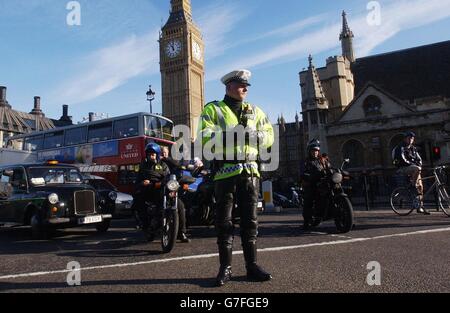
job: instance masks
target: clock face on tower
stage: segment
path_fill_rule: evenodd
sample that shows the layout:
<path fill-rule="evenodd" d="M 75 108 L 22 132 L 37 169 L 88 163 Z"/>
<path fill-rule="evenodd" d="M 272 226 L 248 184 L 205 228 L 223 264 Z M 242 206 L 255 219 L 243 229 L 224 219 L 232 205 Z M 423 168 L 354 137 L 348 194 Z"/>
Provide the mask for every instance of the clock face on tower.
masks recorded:
<path fill-rule="evenodd" d="M 172 40 L 168 42 L 165 49 L 166 55 L 171 58 L 175 58 L 176 57 L 180 54 L 182 45 L 180 40 Z"/>
<path fill-rule="evenodd" d="M 199 43 L 195 41 L 193 41 L 192 50 L 194 58 L 200 61 L 202 60 L 202 52 L 201 47 Z"/>

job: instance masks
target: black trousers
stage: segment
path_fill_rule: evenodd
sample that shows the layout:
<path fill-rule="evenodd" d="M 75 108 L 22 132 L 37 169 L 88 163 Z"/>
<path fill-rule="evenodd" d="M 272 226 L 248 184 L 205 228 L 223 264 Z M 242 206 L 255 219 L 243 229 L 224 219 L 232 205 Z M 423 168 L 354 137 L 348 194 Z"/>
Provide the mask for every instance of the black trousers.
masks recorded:
<path fill-rule="evenodd" d="M 147 231 L 150 226 L 148 212 L 145 203 L 146 202 L 156 203 L 158 205 L 162 205 L 162 194 L 161 190 L 154 189 L 149 187 L 141 187 L 133 196 L 133 210 L 137 210 L 139 218 L 142 224 L 142 229 Z"/>
<path fill-rule="evenodd" d="M 234 224 L 232 218 L 235 201 L 236 202 L 240 217 L 240 233 L 244 255 L 247 264 L 256 262 L 256 246 L 258 225 L 257 218 L 257 207 L 259 184 L 259 179 L 256 177 L 250 177 L 244 174 L 242 175 L 215 182 L 216 212 L 216 223 L 217 241 L 219 248 L 220 261 L 222 266 L 231 265 L 231 257 L 234 235 Z"/>
<path fill-rule="evenodd" d="M 312 185 L 304 188 L 304 200 L 303 215 L 304 221 L 309 223 L 313 221 L 313 217 L 324 218 L 324 210 L 328 203 L 327 196 L 320 193 L 320 186 Z"/>
<path fill-rule="evenodd" d="M 304 190 L 304 199 L 303 214 L 303 218 L 306 224 L 307 223 L 311 223 L 313 218 L 313 211 L 314 205 L 317 189 L 314 185 L 310 187 L 305 187 Z"/>

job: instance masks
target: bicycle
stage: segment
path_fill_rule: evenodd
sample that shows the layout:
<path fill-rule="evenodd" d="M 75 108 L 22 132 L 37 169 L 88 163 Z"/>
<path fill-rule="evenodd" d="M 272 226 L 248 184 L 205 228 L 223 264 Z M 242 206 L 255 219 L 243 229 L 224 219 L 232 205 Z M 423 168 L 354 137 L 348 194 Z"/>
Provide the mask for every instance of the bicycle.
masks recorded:
<path fill-rule="evenodd" d="M 416 187 L 412 184 L 408 186 L 402 186 L 395 189 L 394 190 L 391 195 L 390 200 L 391 207 L 394 212 L 400 216 L 406 216 L 410 214 L 415 210 L 419 209 L 421 205 L 421 202 L 418 195 Z M 435 179 L 433 184 L 423 196 L 424 200 L 431 192 L 436 191 L 437 200 L 439 208 L 443 211 L 445 215 L 450 217 L 450 187 L 446 185 L 440 177 L 440 174 L 449 166 L 440 166 L 433 168 L 433 176 L 426 177 L 421 179 L 423 181 L 431 179 Z"/>

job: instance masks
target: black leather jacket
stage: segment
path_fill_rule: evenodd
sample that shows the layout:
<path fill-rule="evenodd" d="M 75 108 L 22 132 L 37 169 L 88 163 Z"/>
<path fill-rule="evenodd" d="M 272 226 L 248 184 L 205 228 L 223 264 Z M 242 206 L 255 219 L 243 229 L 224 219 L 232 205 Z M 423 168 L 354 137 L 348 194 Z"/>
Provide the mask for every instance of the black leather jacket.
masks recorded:
<path fill-rule="evenodd" d="M 162 158 L 161 162 L 166 164 L 168 167 L 171 174 L 174 174 L 178 176 L 180 173 L 182 168 L 181 163 L 177 161 L 171 157 L 168 157 L 163 159 Z"/>
<path fill-rule="evenodd" d="M 405 167 L 413 165 L 422 166 L 422 159 L 415 146 L 412 145 L 408 147 L 406 143 L 402 142 L 399 146 L 396 147 L 395 152 L 395 162 L 398 167 Z"/>
<path fill-rule="evenodd" d="M 304 167 L 304 171 L 302 175 L 302 178 L 306 183 L 305 187 L 317 186 L 317 184 L 320 180 L 320 179 L 326 175 L 326 170 L 331 167 L 329 162 L 321 158 L 308 158 L 305 163 Z"/>
<path fill-rule="evenodd" d="M 138 187 L 142 186 L 143 181 L 148 180 L 152 182 L 158 182 L 163 180 L 166 176 L 170 175 L 170 171 L 168 167 L 164 162 L 160 161 L 155 163 L 148 161 L 146 158 L 140 165 L 138 177 L 136 183 Z"/>

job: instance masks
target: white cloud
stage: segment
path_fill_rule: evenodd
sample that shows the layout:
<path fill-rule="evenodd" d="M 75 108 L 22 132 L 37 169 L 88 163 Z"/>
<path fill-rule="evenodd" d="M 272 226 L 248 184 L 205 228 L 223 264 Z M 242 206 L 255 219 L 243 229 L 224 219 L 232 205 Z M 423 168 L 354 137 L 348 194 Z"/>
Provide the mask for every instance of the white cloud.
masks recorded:
<path fill-rule="evenodd" d="M 227 44 L 227 36 L 249 13 L 240 7 L 239 8 L 235 5 L 227 3 L 214 3 L 216 4 L 211 4 L 203 8 L 196 14 L 199 17 L 194 18 L 197 22 L 202 32 L 205 46 L 206 59 L 211 59 L 223 54 L 225 50 L 229 48 L 230 44 Z M 210 12 L 214 12 L 213 16 Z"/>
<path fill-rule="evenodd" d="M 450 0 L 428 0 L 402 1 L 396 0 L 387 5 L 381 7 L 382 21 L 380 26 L 369 26 L 367 22 L 367 17 L 368 11 L 361 15 L 356 17 L 348 16 L 350 26 L 355 34 L 355 42 L 356 56 L 361 57 L 368 55 L 373 49 L 402 31 L 430 24 L 450 16 Z M 211 70 L 207 74 L 207 81 L 217 80 L 228 68 L 254 68 L 258 66 L 264 66 L 276 63 L 284 63 L 290 61 L 305 58 L 309 53 L 316 54 L 330 50 L 340 46 L 338 38 L 342 26 L 341 22 L 303 34 L 276 47 L 270 46 L 265 50 L 261 51 L 254 51 L 251 56 L 245 57 L 241 57 L 238 62 L 224 64 Z"/>
<path fill-rule="evenodd" d="M 238 42 L 232 46 L 237 46 L 242 44 L 246 44 L 263 39 L 276 36 L 283 37 L 292 37 L 293 33 L 301 31 L 311 26 L 325 22 L 329 18 L 329 14 L 326 13 L 306 18 L 287 25 L 281 27 L 260 35 L 251 37 Z"/>
<path fill-rule="evenodd" d="M 118 44 L 98 50 L 79 62 L 79 66 L 84 69 L 73 76 L 58 88 L 55 97 L 67 103 L 79 103 L 90 100 L 109 92 L 125 83 L 130 79 L 144 73 L 150 74 L 159 72 L 159 48 L 157 40 L 159 31 L 155 30 L 143 36 L 131 36 Z"/>
<path fill-rule="evenodd" d="M 99 50 L 92 53 L 78 62 L 79 70 L 57 88 L 51 98 L 73 104 L 80 103 L 94 99 L 115 89 L 134 77 L 144 74 L 149 75 L 159 73 L 159 61 L 158 28 L 142 36 L 132 35 L 121 42 Z M 235 6 L 231 6 L 224 4 L 213 4 L 203 9 L 199 14 L 199 18 L 207 49 L 206 53 L 209 58 L 216 56 L 224 52 L 225 40 L 227 34 L 232 30 L 234 25 L 246 15 L 242 10 L 238 10 Z M 219 12 L 211 19 L 210 12 Z"/>
<path fill-rule="evenodd" d="M 90 100 L 109 92 L 122 85 L 132 78 L 144 74 L 157 74 L 159 70 L 158 28 L 143 36 L 131 36 L 119 43 L 96 51 L 79 63 L 79 70 L 58 88 L 54 98 L 67 103 L 79 103 Z M 377 27 L 372 27 L 367 24 L 366 19 L 367 12 L 358 16 L 349 16 L 349 23 L 355 34 L 355 41 L 356 53 L 358 57 L 367 55 L 376 47 L 399 32 L 408 29 L 423 26 L 450 16 L 450 0 L 431 0 L 397 1 L 381 7 L 382 19 L 381 25 Z M 269 46 L 263 50 L 253 50 L 251 56 L 241 56 L 237 62 L 220 65 L 207 71 L 207 81 L 216 80 L 225 72 L 231 68 L 251 68 L 290 61 L 305 58 L 309 53 L 316 54 L 336 48 L 340 45 L 338 38 L 341 28 L 341 22 L 330 24 L 303 34 L 274 47 L 271 43 L 276 41 L 269 41 Z M 198 13 L 197 20 L 202 30 L 205 42 L 207 58 L 212 58 L 225 53 L 227 49 L 235 45 L 236 41 L 230 40 L 229 35 L 240 21 L 249 15 L 249 11 L 243 10 L 235 5 L 226 3 L 208 5 Z M 323 22 L 325 14 L 299 21 L 261 35 L 241 41 L 242 46 L 254 40 L 261 40 L 270 36 L 277 36 L 284 37 L 287 32 L 301 31 L 312 25 Z M 212 19 L 210 12 L 215 12 Z"/>
<path fill-rule="evenodd" d="M 355 46 L 358 57 L 367 56 L 373 49 L 402 31 L 421 27 L 446 18 L 450 17 L 450 0 L 431 0 L 399 1 L 397 0 L 389 5 L 381 6 L 381 24 L 378 26 L 369 26 L 366 20 L 366 16 L 359 17 L 354 23 L 354 31 L 357 38 Z"/>

